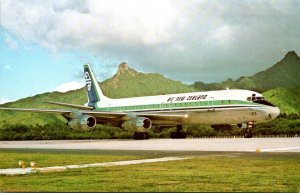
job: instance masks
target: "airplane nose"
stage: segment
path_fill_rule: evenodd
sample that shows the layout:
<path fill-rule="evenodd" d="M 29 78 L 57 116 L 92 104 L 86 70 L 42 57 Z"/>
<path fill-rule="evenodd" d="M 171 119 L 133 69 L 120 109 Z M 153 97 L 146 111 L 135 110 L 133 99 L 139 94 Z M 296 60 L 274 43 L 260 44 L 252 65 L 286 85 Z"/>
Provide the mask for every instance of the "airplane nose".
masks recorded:
<path fill-rule="evenodd" d="M 269 115 L 270 119 L 274 119 L 280 115 L 280 109 L 277 107 L 272 107 L 269 111 Z"/>

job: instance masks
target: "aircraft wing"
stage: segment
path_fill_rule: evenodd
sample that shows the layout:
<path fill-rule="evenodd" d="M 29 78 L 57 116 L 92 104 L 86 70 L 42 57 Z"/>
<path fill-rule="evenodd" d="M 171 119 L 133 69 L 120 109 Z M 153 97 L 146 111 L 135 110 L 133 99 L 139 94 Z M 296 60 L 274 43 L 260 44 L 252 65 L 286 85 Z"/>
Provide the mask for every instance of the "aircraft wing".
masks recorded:
<path fill-rule="evenodd" d="M 155 123 L 168 122 L 180 122 L 180 120 L 187 118 L 187 115 L 185 114 L 164 113 L 143 113 L 137 112 L 139 113 L 131 112 L 117 112 L 97 111 L 82 111 L 82 114 L 89 115 L 99 119 L 112 120 L 120 121 L 124 121 L 129 120 L 136 117 L 144 117 L 149 118 L 155 125 Z"/>
<path fill-rule="evenodd" d="M 93 107 L 78 105 L 66 103 L 59 102 L 49 101 L 44 101 L 45 103 L 57 105 L 62 106 L 69 107 L 82 110 L 93 110 Z"/>
<path fill-rule="evenodd" d="M 62 110 L 46 109 L 36 109 L 32 108 L 34 109 L 20 108 L 8 108 L 0 107 L 0 110 L 11 111 L 28 112 L 37 112 L 46 113 L 55 114 L 64 115 L 72 113 L 72 111 L 68 110 Z"/>
<path fill-rule="evenodd" d="M 137 112 L 139 113 L 131 112 L 119 112 L 97 111 L 81 111 L 79 110 L 77 111 L 85 115 L 89 115 L 94 117 L 97 119 L 109 121 L 124 121 L 129 120 L 136 117 L 145 117 L 150 119 L 153 123 L 154 124 L 170 124 L 174 123 L 181 122 L 181 120 L 187 118 L 187 114 L 177 114 L 164 112 L 160 113 L 155 113 Z M 73 112 L 74 114 L 74 111 L 68 110 L 43 109 L 27 108 L 10 108 L 0 107 L 0 110 L 11 111 L 28 112 L 43 113 L 56 114 L 61 115 L 65 117 L 70 117 Z"/>

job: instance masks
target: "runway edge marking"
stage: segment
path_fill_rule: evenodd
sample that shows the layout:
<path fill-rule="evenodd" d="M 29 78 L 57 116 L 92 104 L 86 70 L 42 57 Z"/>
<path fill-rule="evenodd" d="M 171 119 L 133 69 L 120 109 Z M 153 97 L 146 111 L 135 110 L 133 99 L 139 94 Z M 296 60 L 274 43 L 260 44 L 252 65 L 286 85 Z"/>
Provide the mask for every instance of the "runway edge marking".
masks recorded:
<path fill-rule="evenodd" d="M 291 150 L 296 150 L 300 149 L 300 145 L 299 147 L 290 147 L 276 148 L 270 148 L 266 149 L 260 148 L 261 152 L 271 152 L 276 151 Z M 252 150 L 244 150 L 250 152 L 255 152 L 256 150 L 254 149 L 250 149 Z"/>
<path fill-rule="evenodd" d="M 86 168 L 91 167 L 101 167 L 118 166 L 129 165 L 147 163 L 161 162 L 174 161 L 190 159 L 193 157 L 164 157 L 162 158 L 154 158 L 150 159 L 132 160 L 123 161 L 109 162 L 100 163 L 86 164 L 77 165 L 57 166 L 48 167 L 34 168 L 36 169 L 30 168 L 16 168 L 0 169 L 0 175 L 14 175 L 27 174 L 40 172 L 44 173 L 49 172 L 53 172 L 64 171 L 70 169 Z"/>

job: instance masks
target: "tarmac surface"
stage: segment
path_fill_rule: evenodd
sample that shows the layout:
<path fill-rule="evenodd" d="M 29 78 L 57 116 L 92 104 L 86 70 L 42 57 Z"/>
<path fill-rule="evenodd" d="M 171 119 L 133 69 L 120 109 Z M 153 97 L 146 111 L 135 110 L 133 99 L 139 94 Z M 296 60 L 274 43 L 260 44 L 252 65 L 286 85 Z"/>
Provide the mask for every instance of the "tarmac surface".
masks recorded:
<path fill-rule="evenodd" d="M 33 141 L 0 141 L 0 148 L 10 148 L 33 149 L 83 149 L 106 150 L 150 150 L 173 151 L 212 151 L 221 152 L 225 151 L 228 152 L 253 152 L 257 151 L 264 152 L 300 152 L 300 137 L 295 137 L 293 138 L 253 138 L 249 139 L 241 138 L 214 138 L 180 139 L 160 139 L 138 140 L 55 140 Z"/>

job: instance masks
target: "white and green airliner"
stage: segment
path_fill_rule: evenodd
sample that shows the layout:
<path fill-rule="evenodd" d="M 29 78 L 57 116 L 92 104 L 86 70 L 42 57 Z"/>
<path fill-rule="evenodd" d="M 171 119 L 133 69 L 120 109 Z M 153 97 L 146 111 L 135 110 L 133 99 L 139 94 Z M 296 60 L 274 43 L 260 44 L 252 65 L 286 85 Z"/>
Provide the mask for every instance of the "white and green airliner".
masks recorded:
<path fill-rule="evenodd" d="M 88 130 L 93 128 L 98 124 L 105 124 L 117 126 L 127 130 L 131 130 L 135 131 L 134 139 L 144 139 L 148 138 L 147 131 L 153 127 L 165 128 L 170 127 L 177 127 L 177 132 L 171 132 L 171 138 L 185 138 L 186 134 L 183 130 L 183 125 L 200 124 L 208 124 L 216 126 L 221 125 L 236 125 L 241 128 L 245 128 L 245 132 L 244 136 L 248 138 L 252 137 L 251 129 L 255 123 L 268 121 L 276 118 L 280 113 L 280 109 L 269 102 L 259 93 L 248 90 L 232 89 L 202 92 L 197 92 L 163 95 L 139 97 L 116 99 L 112 99 L 105 96 L 101 90 L 93 72 L 89 64 L 84 64 L 84 72 L 88 101 L 84 106 L 58 102 L 47 102 L 49 103 L 73 108 L 74 110 L 31 109 L 11 108 L 0 108 L 0 110 L 8 110 L 59 114 L 67 119 L 69 126 L 74 129 L 81 130 Z"/>

